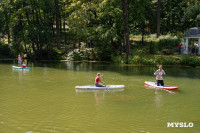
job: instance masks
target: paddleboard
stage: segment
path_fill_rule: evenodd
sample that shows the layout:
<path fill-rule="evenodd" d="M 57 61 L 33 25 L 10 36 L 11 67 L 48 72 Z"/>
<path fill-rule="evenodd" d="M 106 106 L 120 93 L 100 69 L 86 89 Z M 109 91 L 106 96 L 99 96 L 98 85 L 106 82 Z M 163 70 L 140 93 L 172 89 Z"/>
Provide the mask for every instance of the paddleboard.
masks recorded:
<path fill-rule="evenodd" d="M 114 89 L 123 88 L 126 86 L 122 85 L 107 85 L 102 87 L 90 86 L 77 86 L 74 88 L 79 89 Z"/>
<path fill-rule="evenodd" d="M 17 69 L 32 69 L 28 67 L 25 68 L 16 66 L 12 66 L 12 68 Z"/>
<path fill-rule="evenodd" d="M 165 85 L 163 86 L 156 86 L 158 85 L 154 82 L 149 81 L 145 81 L 145 85 L 149 86 L 150 87 L 157 88 L 170 90 L 174 89 L 178 89 L 178 87 L 176 86 Z"/>

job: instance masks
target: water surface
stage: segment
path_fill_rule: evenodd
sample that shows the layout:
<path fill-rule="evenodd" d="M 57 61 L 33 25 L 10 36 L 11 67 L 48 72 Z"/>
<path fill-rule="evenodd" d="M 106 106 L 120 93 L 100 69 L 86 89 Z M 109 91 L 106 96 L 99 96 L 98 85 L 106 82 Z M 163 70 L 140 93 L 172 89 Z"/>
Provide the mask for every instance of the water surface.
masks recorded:
<path fill-rule="evenodd" d="M 168 84 L 180 87 L 180 90 L 170 91 L 155 89 L 144 86 L 144 81 L 155 81 L 153 74 L 157 68 L 144 66 L 143 67 L 133 66 L 128 66 L 100 63 L 60 62 L 29 63 L 28 65 L 32 70 L 16 70 L 12 69 L 12 65 L 16 65 L 14 61 L 4 62 L 0 63 L 0 115 L 0 132 L 5 133 L 47 133 L 51 132 L 56 133 L 74 133 L 78 132 L 93 133 L 135 133 L 140 132 L 151 133 L 162 132 L 177 133 L 200 132 L 200 108 L 199 104 L 200 100 L 200 68 L 182 67 L 176 67 L 164 66 L 164 69 L 167 74 L 164 81 Z M 88 91 L 76 90 L 74 86 L 81 85 L 92 85 L 97 72 L 103 73 L 106 84 L 123 84 L 127 87 L 123 89 L 113 90 Z M 195 126 L 189 128 L 171 127 L 167 127 L 167 122 L 192 122 Z"/>

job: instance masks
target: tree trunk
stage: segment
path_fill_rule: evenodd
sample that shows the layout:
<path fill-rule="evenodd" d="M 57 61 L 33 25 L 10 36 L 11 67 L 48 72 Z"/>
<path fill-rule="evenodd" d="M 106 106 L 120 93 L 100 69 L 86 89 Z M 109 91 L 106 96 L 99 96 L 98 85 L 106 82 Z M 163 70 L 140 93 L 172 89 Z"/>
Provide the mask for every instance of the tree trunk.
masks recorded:
<path fill-rule="evenodd" d="M 67 13 L 63 12 L 64 13 L 63 18 L 63 26 L 64 40 L 65 47 L 67 43 L 66 32 L 66 24 L 65 23 L 66 19 L 65 21 L 66 14 Z M 65 3 L 64 1 L 64 5 L 65 7 Z"/>
<path fill-rule="evenodd" d="M 158 0 L 157 5 L 157 39 L 160 35 L 160 12 L 161 0 Z"/>
<path fill-rule="evenodd" d="M 127 1 L 128 0 L 122 0 L 123 15 L 124 27 L 124 34 L 126 49 L 126 53 L 127 61 L 128 59 L 131 54 L 130 45 L 129 36 L 128 21 L 128 14 L 126 5 Z"/>
<path fill-rule="evenodd" d="M 59 25 L 60 21 L 59 18 L 60 20 L 59 6 L 59 1 L 58 0 L 54 0 L 55 2 L 56 18 L 56 38 L 57 48 L 60 49 L 61 48 L 60 43 L 60 28 L 59 30 L 60 23 Z"/>

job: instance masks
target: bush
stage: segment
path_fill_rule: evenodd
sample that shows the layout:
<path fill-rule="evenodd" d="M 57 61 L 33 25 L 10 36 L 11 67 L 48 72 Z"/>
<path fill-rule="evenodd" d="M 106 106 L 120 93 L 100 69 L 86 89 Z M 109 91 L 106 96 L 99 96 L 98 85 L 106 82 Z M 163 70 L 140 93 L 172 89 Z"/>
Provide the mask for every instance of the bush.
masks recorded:
<path fill-rule="evenodd" d="M 76 61 L 81 61 L 83 58 L 82 52 L 81 54 L 79 51 L 71 51 L 73 52 L 69 52 L 68 55 L 67 59 L 69 60 Z"/>
<path fill-rule="evenodd" d="M 115 63 L 120 63 L 125 64 L 126 62 L 126 56 L 124 55 L 118 55 L 116 56 L 112 55 L 111 57 L 111 61 Z"/>
<path fill-rule="evenodd" d="M 141 65 L 154 65 L 155 64 L 155 60 L 153 58 L 143 57 L 137 55 L 133 57 L 132 57 L 129 62 L 132 64 Z"/>
<path fill-rule="evenodd" d="M 59 60 L 64 59 L 62 56 L 62 52 L 59 50 L 55 48 L 52 48 L 48 57 L 48 59 L 53 60 Z"/>
<path fill-rule="evenodd" d="M 90 51 L 86 50 L 81 50 L 80 52 L 82 56 L 82 59 L 85 60 L 90 60 Z"/>
<path fill-rule="evenodd" d="M 164 57 L 162 62 L 160 62 L 164 65 L 173 65 L 177 64 L 177 62 L 175 58 L 169 57 Z"/>
<path fill-rule="evenodd" d="M 101 47 L 97 47 L 99 48 L 95 49 L 96 53 L 95 51 L 96 55 L 96 59 L 102 61 L 110 61 L 113 59 L 110 57 L 113 57 L 111 56 L 117 53 L 113 50 L 116 50 L 111 46 L 107 45 L 109 46 L 105 46 L 105 45 Z"/>
<path fill-rule="evenodd" d="M 183 65 L 197 66 L 200 65 L 200 59 L 196 56 L 182 56 L 180 60 L 180 64 Z"/>
<path fill-rule="evenodd" d="M 161 52 L 163 53 L 161 54 L 168 55 L 172 54 L 172 51 L 169 49 L 163 49 Z"/>

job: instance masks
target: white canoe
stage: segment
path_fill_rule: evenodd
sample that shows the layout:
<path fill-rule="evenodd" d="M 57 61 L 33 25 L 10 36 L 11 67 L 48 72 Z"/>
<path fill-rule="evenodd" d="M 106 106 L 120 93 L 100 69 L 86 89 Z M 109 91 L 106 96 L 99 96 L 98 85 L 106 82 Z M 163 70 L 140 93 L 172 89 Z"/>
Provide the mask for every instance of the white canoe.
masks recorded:
<path fill-rule="evenodd" d="M 123 88 L 126 86 L 122 85 L 106 85 L 102 87 L 90 86 L 77 86 L 74 88 L 79 89 L 114 89 Z"/>
<path fill-rule="evenodd" d="M 28 67 L 25 68 L 16 66 L 12 66 L 12 68 L 17 69 L 32 69 Z"/>

